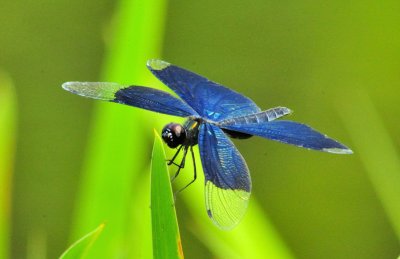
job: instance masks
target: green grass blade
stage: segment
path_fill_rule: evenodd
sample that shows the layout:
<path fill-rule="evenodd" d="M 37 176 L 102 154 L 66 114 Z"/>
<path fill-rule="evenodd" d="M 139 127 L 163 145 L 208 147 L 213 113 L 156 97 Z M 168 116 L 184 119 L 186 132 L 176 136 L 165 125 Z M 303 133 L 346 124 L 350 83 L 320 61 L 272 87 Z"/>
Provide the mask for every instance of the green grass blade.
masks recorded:
<path fill-rule="evenodd" d="M 160 258 L 183 258 L 183 253 L 181 245 L 181 241 L 179 231 L 176 215 L 171 186 L 166 160 L 165 153 L 160 136 L 155 131 L 155 137 L 152 156 L 151 171 L 151 208 L 153 243 L 153 256 L 155 259 Z"/>
<path fill-rule="evenodd" d="M 151 255 L 150 217 L 143 216 L 150 212 L 148 208 L 149 202 L 148 191 L 145 196 L 134 193 L 140 189 L 144 189 L 142 172 L 146 172 L 150 159 L 148 146 L 145 131 L 151 132 L 151 127 L 147 128 L 141 110 L 125 106 L 106 103 L 98 103 L 95 109 L 93 123 L 87 150 L 87 155 L 84 165 L 82 182 L 75 219 L 74 239 L 86 230 L 95 227 L 101 222 L 107 221 L 107 234 L 98 241 L 90 252 L 91 258 L 116 258 L 122 255 L 134 258 L 145 258 Z M 108 37 L 111 41 L 104 66 L 102 81 L 114 81 L 125 84 L 149 85 L 151 76 L 145 65 L 147 59 L 160 56 L 161 42 L 163 35 L 165 4 L 165 0 L 133 1 L 123 0 L 119 3 L 113 23 L 114 32 Z M 142 217 L 139 221 L 137 216 L 140 212 Z"/>
<path fill-rule="evenodd" d="M 10 204 L 11 182 L 14 160 L 15 138 L 16 107 L 16 100 L 13 88 L 13 86 L 9 77 L 0 71 L 0 258 L 8 258 L 9 253 L 10 221 Z"/>
<path fill-rule="evenodd" d="M 385 127 L 382 119 L 370 98 L 366 92 L 361 90 L 350 92 L 350 89 L 345 96 L 349 98 L 338 97 L 337 100 L 343 100 L 337 105 L 340 114 L 344 123 L 347 128 L 353 142 L 355 155 L 361 160 L 369 177 L 394 229 L 399 241 L 400 238 L 400 156 L 394 143 Z"/>
<path fill-rule="evenodd" d="M 89 250 L 97 239 L 99 235 L 100 235 L 104 228 L 105 224 L 102 224 L 94 230 L 84 236 L 71 245 L 60 257 L 60 259 L 69 259 L 84 258 L 87 254 Z"/>

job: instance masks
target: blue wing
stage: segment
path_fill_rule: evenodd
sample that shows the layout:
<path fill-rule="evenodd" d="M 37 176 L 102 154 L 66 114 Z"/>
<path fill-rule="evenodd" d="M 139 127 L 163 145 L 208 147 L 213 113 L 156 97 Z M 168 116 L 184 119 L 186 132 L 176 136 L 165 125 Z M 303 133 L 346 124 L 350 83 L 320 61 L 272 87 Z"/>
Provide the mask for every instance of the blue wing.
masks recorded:
<path fill-rule="evenodd" d="M 165 92 L 147 87 L 137 86 L 124 86 L 116 83 L 94 82 L 67 82 L 62 85 L 63 88 L 68 91 L 78 95 L 90 98 L 104 100 L 128 105 L 148 110 L 166 114 L 184 117 L 193 115 L 198 116 L 198 115 L 191 107 L 181 100 Z"/>
<path fill-rule="evenodd" d="M 230 229 L 237 225 L 244 215 L 247 207 L 251 191 L 251 181 L 248 168 L 243 158 L 231 141 L 217 126 L 206 123 L 200 125 L 198 142 L 205 179 L 205 195 L 207 212 L 209 216 L 216 225 L 222 229 Z"/>
<path fill-rule="evenodd" d="M 352 150 L 337 141 L 332 139 L 325 135 L 320 133 L 308 126 L 303 124 L 291 121 L 265 121 L 261 122 L 253 121 L 246 121 L 242 118 L 235 123 L 234 119 L 225 124 L 218 124 L 221 128 L 263 137 L 285 143 L 305 148 L 339 154 L 351 154 Z"/>
<path fill-rule="evenodd" d="M 160 60 L 149 60 L 146 65 L 152 73 L 178 95 L 183 100 L 188 104 L 201 116 L 214 121 L 219 121 L 225 119 L 259 112 L 260 110 L 258 106 L 250 99 L 234 91 L 194 73 Z"/>

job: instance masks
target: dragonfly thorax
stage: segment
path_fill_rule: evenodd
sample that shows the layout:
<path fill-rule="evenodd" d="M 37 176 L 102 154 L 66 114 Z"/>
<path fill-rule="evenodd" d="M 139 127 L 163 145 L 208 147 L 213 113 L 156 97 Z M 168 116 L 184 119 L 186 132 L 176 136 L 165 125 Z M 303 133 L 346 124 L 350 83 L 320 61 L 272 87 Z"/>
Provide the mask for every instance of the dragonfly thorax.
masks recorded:
<path fill-rule="evenodd" d="M 169 123 L 163 128 L 162 133 L 162 138 L 167 145 L 171 148 L 175 148 L 184 143 L 186 138 L 186 133 L 185 128 L 181 125 L 177 123 Z"/>

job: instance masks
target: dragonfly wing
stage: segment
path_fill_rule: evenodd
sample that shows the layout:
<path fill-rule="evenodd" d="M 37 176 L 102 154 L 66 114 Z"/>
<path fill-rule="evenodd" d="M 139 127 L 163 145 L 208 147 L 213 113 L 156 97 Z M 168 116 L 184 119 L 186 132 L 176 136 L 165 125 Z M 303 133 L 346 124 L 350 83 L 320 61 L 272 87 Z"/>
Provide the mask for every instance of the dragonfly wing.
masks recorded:
<path fill-rule="evenodd" d="M 179 67 L 160 60 L 149 60 L 146 65 L 152 73 L 195 110 L 201 116 L 214 121 L 218 121 L 229 118 L 258 112 L 261 110 L 253 101 L 246 97 L 217 83 L 211 81 L 199 75 Z"/>
<path fill-rule="evenodd" d="M 124 104 L 148 110 L 166 114 L 184 117 L 194 115 L 198 115 L 191 107 L 181 100 L 165 92 L 151 88 L 139 86 L 126 86 L 115 83 L 97 82 L 68 82 L 61 85 L 64 89 L 75 94 L 86 97 Z"/>
<path fill-rule="evenodd" d="M 335 140 L 327 136 L 304 124 L 291 121 L 266 121 L 258 123 L 253 121 L 247 122 L 244 121 L 233 124 L 220 124 L 221 128 L 263 137 L 285 143 L 305 148 L 327 152 L 342 154 L 351 154 L 352 150 Z"/>
<path fill-rule="evenodd" d="M 244 215 L 249 201 L 251 190 L 251 181 L 248 168 L 243 158 L 232 142 L 223 132 L 219 127 L 206 123 L 200 125 L 199 136 L 199 147 L 203 169 L 205 176 L 205 194 L 206 206 L 208 215 L 217 226 L 222 229 L 230 229 L 237 225 Z"/>
<path fill-rule="evenodd" d="M 230 126 L 234 125 L 249 124 L 255 124 L 272 121 L 279 118 L 289 114 L 293 112 L 289 108 L 283 107 L 275 107 L 258 113 L 246 115 L 238 117 L 230 118 L 219 122 L 218 125 Z"/>

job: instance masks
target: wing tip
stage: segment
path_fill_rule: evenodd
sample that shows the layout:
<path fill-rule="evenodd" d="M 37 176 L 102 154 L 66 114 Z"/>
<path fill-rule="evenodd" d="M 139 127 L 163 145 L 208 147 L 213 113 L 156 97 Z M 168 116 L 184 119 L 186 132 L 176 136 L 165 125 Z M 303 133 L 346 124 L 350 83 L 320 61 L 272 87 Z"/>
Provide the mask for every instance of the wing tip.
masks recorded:
<path fill-rule="evenodd" d="M 62 84 L 62 88 L 67 91 L 74 94 L 87 97 L 85 94 L 85 92 L 83 89 L 90 83 L 88 82 L 84 82 L 72 81 L 70 82 L 66 82 Z"/>
<path fill-rule="evenodd" d="M 286 114 L 284 115 L 292 115 L 294 112 L 292 109 L 285 107 L 282 108 L 286 109 Z"/>
<path fill-rule="evenodd" d="M 227 226 L 223 226 L 221 225 L 212 218 L 211 218 L 213 223 L 221 230 L 226 231 L 230 231 L 234 229 L 240 222 L 236 222 L 235 224 Z"/>
<path fill-rule="evenodd" d="M 165 61 L 157 59 L 151 59 L 147 61 L 147 67 L 153 70 L 162 70 L 171 65 L 171 64 Z"/>
<path fill-rule="evenodd" d="M 77 95 L 89 98 L 103 100 L 111 101 L 115 99 L 115 93 L 120 90 L 127 86 L 120 85 L 116 83 L 106 82 L 83 82 L 73 81 L 71 82 L 66 82 L 62 84 L 62 88 L 67 91 Z"/>
<path fill-rule="evenodd" d="M 66 82 L 62 84 L 61 87 L 65 90 L 70 92 L 74 92 L 74 84 L 75 86 L 77 82 Z"/>
<path fill-rule="evenodd" d="M 236 227 L 242 220 L 248 207 L 248 203 L 250 198 L 251 192 L 249 191 L 238 189 L 226 189 L 219 187 L 212 182 L 207 180 L 205 187 L 205 194 L 206 202 L 207 214 L 215 226 L 222 230 L 229 231 Z"/>
<path fill-rule="evenodd" d="M 344 146 L 345 147 L 336 148 L 338 147 L 330 148 L 326 148 L 322 149 L 322 151 L 335 154 L 353 154 L 354 152 L 350 149 Z"/>
<path fill-rule="evenodd" d="M 278 108 L 282 109 L 283 114 L 281 115 L 284 116 L 289 115 L 293 115 L 294 111 L 292 109 L 285 107 L 281 106 Z"/>

